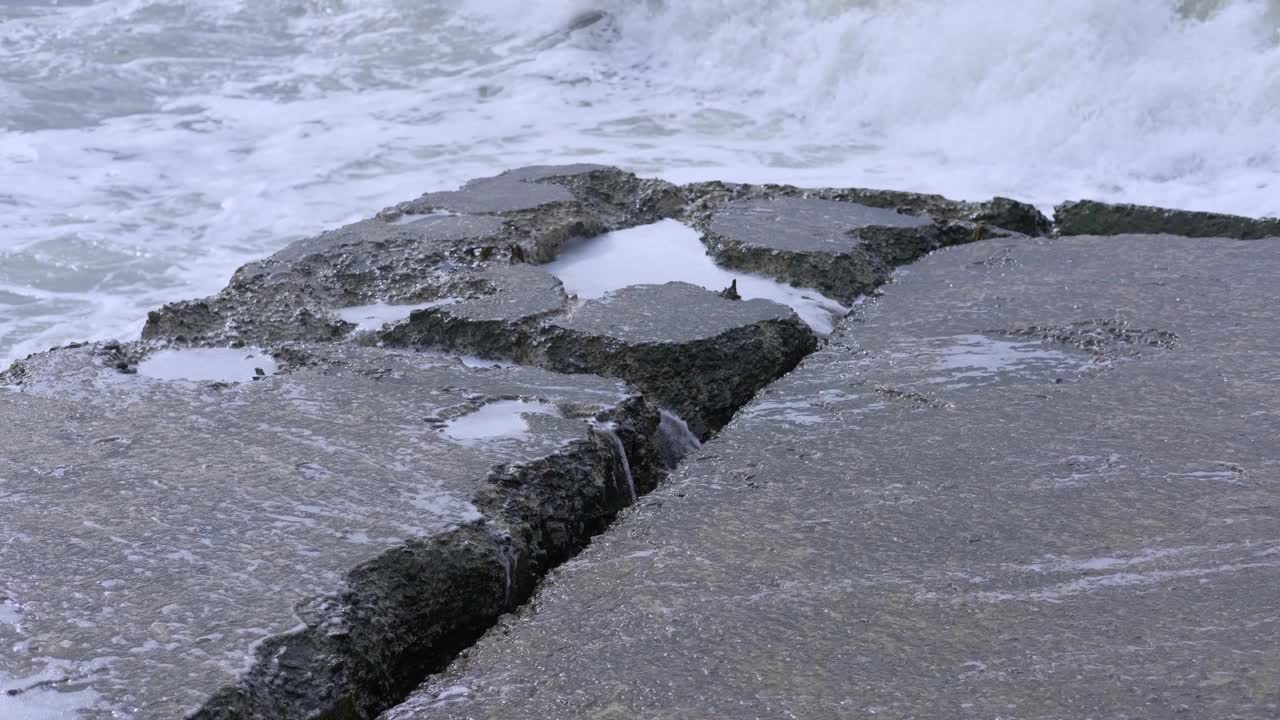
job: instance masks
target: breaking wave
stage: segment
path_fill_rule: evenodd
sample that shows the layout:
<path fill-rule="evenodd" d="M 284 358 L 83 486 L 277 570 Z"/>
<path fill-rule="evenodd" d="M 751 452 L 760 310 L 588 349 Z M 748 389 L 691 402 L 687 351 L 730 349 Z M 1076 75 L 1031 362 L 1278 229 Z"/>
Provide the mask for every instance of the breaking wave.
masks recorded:
<path fill-rule="evenodd" d="M 682 181 L 707 178 L 914 189 L 965 197 L 1009 195 L 1043 206 L 1083 196 L 1257 215 L 1280 215 L 1280 0 L 733 0 L 206 0 L 10 0 L 0 5 L 0 348 L 0 362 L 62 341 L 134 335 L 148 307 L 217 290 L 237 265 L 305 234 L 362 216 L 400 200 L 519 164 L 592 160 Z"/>

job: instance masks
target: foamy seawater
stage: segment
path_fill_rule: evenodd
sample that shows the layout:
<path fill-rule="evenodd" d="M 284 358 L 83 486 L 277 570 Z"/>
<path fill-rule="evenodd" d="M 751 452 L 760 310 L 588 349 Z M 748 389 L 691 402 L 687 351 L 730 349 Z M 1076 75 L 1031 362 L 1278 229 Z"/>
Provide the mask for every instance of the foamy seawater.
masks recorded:
<path fill-rule="evenodd" d="M 65 341 L 136 337 L 147 310 L 172 300 L 209 294 L 222 287 L 235 267 L 309 234 L 368 215 L 396 202 L 522 164 L 595 161 L 680 181 L 713 179 L 901 188 L 968 198 L 1009 195 L 1047 207 L 1062 200 L 1088 197 L 1260 215 L 1280 215 L 1280 0 L 963 0 L 743 0 L 733 3 L 603 0 L 0 0 L 0 363 Z"/>

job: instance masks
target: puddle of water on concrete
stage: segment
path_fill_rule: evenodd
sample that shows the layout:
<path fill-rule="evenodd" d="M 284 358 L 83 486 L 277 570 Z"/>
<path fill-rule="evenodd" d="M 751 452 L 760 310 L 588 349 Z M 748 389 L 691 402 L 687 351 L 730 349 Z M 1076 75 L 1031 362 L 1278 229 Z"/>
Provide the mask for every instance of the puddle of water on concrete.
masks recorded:
<path fill-rule="evenodd" d="M 505 360 L 486 359 L 476 356 L 458 354 L 440 351 L 423 350 L 414 352 L 414 358 L 437 358 L 444 361 L 460 361 L 465 367 L 484 369 L 505 368 L 518 367 L 517 363 Z"/>
<path fill-rule="evenodd" d="M 407 320 L 414 311 L 450 305 L 460 302 L 456 297 L 424 303 L 399 305 L 380 303 L 334 309 L 334 314 L 344 321 L 354 324 L 357 332 L 366 331 L 376 331 L 388 324 L 395 324 Z"/>
<path fill-rule="evenodd" d="M 138 375 L 161 380 L 176 380 L 238 382 L 250 381 L 257 377 L 274 375 L 277 369 L 277 363 L 269 354 L 258 348 L 197 348 L 193 349 L 167 350 L 154 353 L 139 363 L 137 367 Z"/>
<path fill-rule="evenodd" d="M 412 506 L 446 522 L 473 522 L 481 519 L 483 515 L 474 504 L 443 491 L 433 491 L 421 490 L 414 492 L 406 493 L 405 499 Z"/>
<path fill-rule="evenodd" d="M 824 422 L 824 418 L 814 412 L 805 412 L 815 410 L 815 405 L 812 401 L 804 400 L 783 401 L 779 400 L 768 400 L 758 402 L 744 412 L 744 417 L 766 417 L 772 421 L 794 425 L 807 426 L 817 425 Z"/>
<path fill-rule="evenodd" d="M 428 222 L 441 218 L 454 216 L 458 214 L 449 211 L 440 210 L 421 214 L 404 214 L 389 222 L 389 224 L 396 225 L 410 225 Z"/>
<path fill-rule="evenodd" d="M 950 389 L 962 388 L 997 381 L 1001 376 L 1016 375 L 1028 376 L 1041 375 L 1047 378 L 1067 372 L 1079 372 L 1093 364 L 1091 359 L 1048 348 L 1040 341 L 1017 341 L 997 339 L 981 335 L 961 335 L 933 339 L 939 347 L 926 351 L 937 356 L 936 367 L 945 373 L 929 380 L 930 384 L 943 384 Z"/>
<path fill-rule="evenodd" d="M 0 598 L 0 625 L 9 625 L 14 626 L 18 625 L 21 620 L 20 607 L 14 602 L 6 598 Z"/>
<path fill-rule="evenodd" d="M 527 439 L 529 427 L 525 415 L 532 413 L 563 417 L 559 409 L 550 403 L 520 400 L 504 400 L 490 403 L 473 412 L 449 421 L 440 432 L 448 438 L 464 443 L 498 440 Z"/>
<path fill-rule="evenodd" d="M 0 718 L 7 720 L 63 720 L 80 716 L 80 711 L 88 710 L 98 703 L 100 695 L 94 689 L 63 681 L 72 677 L 83 677 L 83 672 L 75 672 L 71 665 L 63 661 L 44 658 L 35 661 L 45 665 L 43 670 L 24 677 L 15 677 L 0 670 Z M 105 667 L 101 661 L 94 661 L 90 666 Z"/>
<path fill-rule="evenodd" d="M 848 313 L 848 308 L 812 289 L 795 288 L 762 276 L 727 270 L 717 266 L 706 252 L 697 231 L 675 220 L 664 220 L 653 224 L 606 234 L 565 248 L 557 259 L 543 268 L 563 281 L 566 290 L 583 298 L 598 298 L 612 291 L 637 284 L 661 284 L 674 281 L 682 281 L 716 291 L 724 290 L 735 279 L 739 293 L 743 299 L 763 298 L 789 306 L 816 332 L 825 335 L 833 330 L 835 322 Z"/>
<path fill-rule="evenodd" d="M 79 711 L 90 709 L 97 703 L 98 693 L 88 688 L 72 691 L 67 691 L 46 687 L 35 688 L 10 696 L 9 690 L 21 690 L 35 682 L 40 682 L 39 678 L 10 679 L 0 672 L 0 716 L 6 720 L 65 720 L 79 716 Z"/>

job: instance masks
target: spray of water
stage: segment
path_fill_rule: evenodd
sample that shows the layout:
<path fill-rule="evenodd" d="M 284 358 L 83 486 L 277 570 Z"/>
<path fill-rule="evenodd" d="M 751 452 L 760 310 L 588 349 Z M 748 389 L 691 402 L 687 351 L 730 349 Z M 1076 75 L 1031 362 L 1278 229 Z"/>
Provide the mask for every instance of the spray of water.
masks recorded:
<path fill-rule="evenodd" d="M 146 311 L 170 300 L 214 293 L 237 265 L 297 238 L 357 218 L 419 193 L 520 164 L 594 160 L 679 180 L 709 179 L 894 187 L 969 197 L 1005 194 L 1047 206 L 1082 196 L 1260 215 L 1280 215 L 1280 41 L 1280 0 L 956 0 L 739 0 L 730 3 L 663 0 L 124 0 L 11 0 L 0 4 L 0 362 L 65 341 L 135 336 Z"/>

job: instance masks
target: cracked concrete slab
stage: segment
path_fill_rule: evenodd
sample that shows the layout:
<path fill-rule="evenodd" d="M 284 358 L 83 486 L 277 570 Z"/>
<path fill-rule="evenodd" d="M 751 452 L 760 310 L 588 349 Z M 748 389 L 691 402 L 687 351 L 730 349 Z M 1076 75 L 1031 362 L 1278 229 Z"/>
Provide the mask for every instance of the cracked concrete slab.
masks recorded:
<path fill-rule="evenodd" d="M 247 349 L 216 351 L 246 356 L 172 365 L 190 381 L 148 367 L 146 346 L 110 344 L 63 349 L 28 358 L 0 376 L 0 425 L 6 429 L 0 455 L 0 646 L 0 717 L 55 711 L 82 718 L 282 718 L 371 716 L 403 695 L 431 664 L 440 664 L 530 592 L 537 577 L 575 551 L 620 509 L 657 483 L 660 468 L 659 411 L 619 381 L 526 368 L 476 369 L 446 358 L 353 347 L 295 345 L 274 354 Z M 226 378 L 206 374 L 214 361 L 226 364 Z"/>
<path fill-rule="evenodd" d="M 718 264 L 750 272 L 760 273 L 800 287 L 813 287 L 846 304 L 882 285 L 894 265 L 913 260 L 939 247 L 982 239 L 988 231 L 971 224 L 937 222 L 927 216 L 907 214 L 893 210 L 844 201 L 783 196 L 732 201 L 712 210 L 702 223 L 705 243 Z"/>
<path fill-rule="evenodd" d="M 651 222 L 676 212 L 681 198 L 675 186 L 658 180 L 643 180 L 615 168 L 575 165 L 525 168 L 470 182 L 458 191 L 435 193 L 384 210 L 375 217 L 295 242 L 270 257 L 239 268 L 226 288 L 211 298 L 169 304 L 149 314 L 143 338 L 189 345 L 341 340 L 355 329 L 333 314 L 341 308 L 374 304 L 407 305 L 472 294 L 484 284 L 480 274 L 490 268 L 517 263 L 550 261 L 566 241 Z"/>
<path fill-rule="evenodd" d="M 1269 719 L 1280 715 L 1280 619 L 1272 600 L 1280 579 L 1280 395 L 1280 326 L 1274 322 L 1274 279 L 1280 270 L 1280 245 L 1217 239 L 1122 236 L 993 240 L 944 249 L 900 271 L 881 297 L 854 311 L 825 346 L 759 396 L 666 483 L 578 557 L 551 575 L 534 601 L 384 717 L 388 720 L 433 718 L 886 717 L 942 718 L 1185 717 Z"/>
<path fill-rule="evenodd" d="M 769 383 L 788 372 L 817 347 L 817 338 L 789 307 L 765 300 L 727 300 L 718 294 L 688 283 L 631 286 L 576 307 L 569 314 L 547 320 L 535 362 L 554 371 L 621 377 L 685 419 L 695 434 L 704 439 L 724 425 L 742 405 Z"/>

